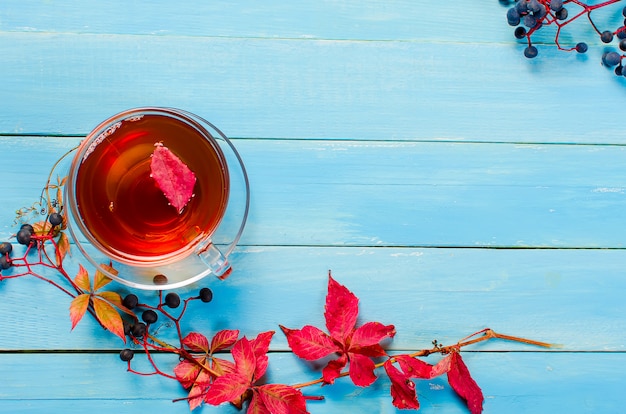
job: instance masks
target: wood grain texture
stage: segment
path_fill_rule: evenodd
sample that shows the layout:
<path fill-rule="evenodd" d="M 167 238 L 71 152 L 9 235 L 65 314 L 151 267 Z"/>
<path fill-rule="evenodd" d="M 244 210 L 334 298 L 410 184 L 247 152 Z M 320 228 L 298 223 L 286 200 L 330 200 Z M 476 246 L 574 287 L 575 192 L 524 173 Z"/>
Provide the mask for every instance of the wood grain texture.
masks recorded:
<path fill-rule="evenodd" d="M 158 377 L 139 377 L 125 372 L 125 366 L 114 354 L 30 354 L 0 355 L 0 364 L 6 368 L 0 392 L 0 409 L 6 412 L 34 413 L 49 410 L 77 413 L 97 408 L 103 412 L 130 413 L 150 409 L 160 412 L 179 413 L 190 412 L 185 402 L 171 403 L 172 399 L 184 397 L 184 391 L 173 381 Z M 477 382 L 483 387 L 485 396 L 485 413 L 516 412 L 550 413 L 564 411 L 578 413 L 621 413 L 622 379 L 614 371 L 626 362 L 623 353 L 590 354 L 586 353 L 563 353 L 547 355 L 543 353 L 464 353 L 464 359 Z M 307 395 L 324 395 L 325 401 L 308 403 L 311 414 L 345 412 L 349 410 L 366 414 L 407 412 L 394 409 L 391 403 L 388 380 L 382 375 L 374 386 L 366 389 L 358 389 L 342 379 L 335 385 L 321 389 L 317 387 L 304 388 Z M 450 389 L 444 377 L 426 381 L 418 381 L 416 387 L 421 403 L 420 413 L 467 413 L 466 408 Z M 316 378 L 319 373 L 309 371 L 307 367 L 289 355 L 271 355 L 269 380 L 277 382 L 298 381 Z M 228 406 L 213 407 L 203 406 L 199 413 L 235 413 L 240 412 Z M 164 366 L 175 363 L 162 358 L 156 358 Z M 137 369 L 143 368 L 138 354 Z M 33 383 L 34 376 L 43 380 Z"/>
<path fill-rule="evenodd" d="M 626 340 L 625 267 L 626 149 L 621 115 L 626 83 L 599 64 L 604 47 L 587 23 L 568 26 L 561 40 L 570 46 L 584 39 L 591 47 L 586 55 L 560 52 L 550 43 L 555 31 L 541 29 L 538 59 L 523 58 L 524 42 L 515 40 L 505 20 L 506 9 L 494 0 L 470 7 L 461 0 L 426 6 L 409 0 L 369 1 L 236 2 L 83 0 L 3 0 L 0 5 L 0 150 L 1 181 L 0 242 L 15 233 L 14 210 L 35 202 L 52 163 L 106 117 L 133 106 L 176 106 L 206 117 L 233 139 L 246 164 L 252 187 L 251 220 L 232 258 L 234 273 L 226 280 L 207 279 L 178 293 L 191 296 L 201 286 L 211 286 L 215 295 L 211 304 L 192 303 L 182 329 L 210 334 L 221 328 L 238 328 L 249 337 L 282 324 L 296 329 L 307 323 L 322 327 L 328 269 L 360 298 L 360 322 L 377 321 L 395 324 L 398 334 L 387 346 L 395 353 L 430 348 L 432 339 L 448 345 L 487 326 L 504 333 L 562 344 L 561 348 L 543 350 L 504 341 L 481 343 L 462 355 L 486 395 L 485 413 L 621 413 Z M 173 380 L 127 374 L 117 352 L 125 345 L 87 318 L 70 332 L 68 297 L 33 278 L 0 281 L 0 412 L 38 413 L 43 412 L 189 412 L 185 402 L 171 403 L 185 394 Z M 332 387 L 306 389 L 307 393 L 325 395 L 326 401 L 308 403 L 309 412 L 399 413 L 392 406 L 384 374 L 372 388 L 359 389 L 342 380 Z M 272 340 L 268 381 L 292 383 L 318 378 L 319 372 L 292 356 L 282 333 Z M 467 413 L 443 379 L 417 383 L 423 413 Z M 622 25 L 621 4 L 593 13 L 601 31 Z M 202 407 L 201 413 L 235 413 L 233 407 Z M 158 363 L 170 371 L 177 359 L 157 354 Z M 76 253 L 65 265 L 73 275 L 81 259 Z M 159 326 L 164 339 L 176 341 L 172 327 Z M 142 301 L 154 301 L 155 292 L 142 292 Z M 135 366 L 149 369 L 140 354 Z M 113 284 L 123 295 L 129 289 Z"/>

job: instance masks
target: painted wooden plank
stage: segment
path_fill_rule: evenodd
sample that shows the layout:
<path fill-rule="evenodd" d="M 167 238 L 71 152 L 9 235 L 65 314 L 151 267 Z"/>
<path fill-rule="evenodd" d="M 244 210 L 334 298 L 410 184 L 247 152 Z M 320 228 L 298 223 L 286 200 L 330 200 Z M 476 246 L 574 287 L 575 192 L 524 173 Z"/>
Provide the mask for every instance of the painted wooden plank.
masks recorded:
<path fill-rule="evenodd" d="M 349 139 L 624 143 L 616 110 L 622 106 L 624 80 L 599 67 L 601 46 L 582 57 L 549 49 L 541 54 L 546 58 L 530 61 L 521 55 L 522 46 L 504 43 L 471 43 L 281 39 L 114 35 L 55 33 L 0 32 L 0 53 L 3 58 L 0 73 L 3 85 L 0 91 L 0 132 L 84 134 L 106 117 L 129 107 L 150 105 L 177 106 L 205 116 L 233 137 Z"/>
<path fill-rule="evenodd" d="M 253 1 L 212 2 L 180 1 L 174 5 L 169 1 L 134 2 L 130 4 L 119 0 L 110 0 L 105 3 L 92 0 L 83 1 L 73 0 L 58 4 L 43 0 L 32 1 L 6 0 L 0 6 L 0 31 L 108 34 L 126 34 L 168 36 L 201 36 L 373 40 L 403 40 L 465 42 L 515 42 L 512 29 L 506 22 L 506 7 L 495 0 L 485 2 L 479 7 L 470 8 L 450 2 L 429 7 L 407 0 L 393 0 L 382 3 L 375 1 L 301 1 L 296 4 L 285 4 L 279 1 L 265 1 L 262 6 Z M 601 29 L 616 28 L 622 23 L 620 3 L 594 12 L 594 20 Z M 600 43 L 599 39 L 590 36 L 588 23 L 571 24 L 562 31 L 567 34 L 563 40 L 566 45 L 576 40 L 576 35 L 589 38 L 590 43 Z M 580 8 L 570 3 L 570 15 L 574 15 Z M 554 35 L 554 29 L 543 29 L 538 35 L 546 34 Z"/>
<path fill-rule="evenodd" d="M 197 294 L 199 286 L 211 286 L 215 299 L 209 304 L 193 303 L 183 325 L 183 332 L 199 331 L 209 336 L 221 329 L 240 329 L 243 334 L 252 337 L 263 331 L 278 330 L 279 324 L 296 329 L 308 324 L 324 328 L 323 309 L 327 286 L 327 273 L 330 268 L 335 278 L 354 292 L 360 299 L 360 323 L 375 321 L 395 325 L 398 334 L 387 346 L 395 350 L 412 350 L 428 348 L 434 339 L 447 345 L 486 327 L 505 333 L 562 345 L 563 350 L 602 351 L 624 351 L 626 344 L 623 292 L 626 287 L 623 270 L 626 266 L 626 252 L 614 250 L 542 250 L 366 248 L 331 248 L 241 247 L 233 258 L 234 273 L 224 282 L 210 277 L 198 286 L 178 290 L 184 297 Z M 31 279 L 19 279 L 0 282 L 0 350 L 67 349 L 121 349 L 124 344 L 89 319 L 84 319 L 70 335 L 69 298 L 43 282 Z M 497 341 L 476 348 L 482 350 L 534 350 L 513 343 Z M 162 318 L 158 326 L 160 338 L 175 343 L 175 330 Z M 272 343 L 272 350 L 288 350 L 284 336 L 278 332 Z M 157 304 L 157 292 L 140 294 L 144 303 Z M 68 270 L 73 275 L 77 269 L 68 265 Z M 120 293 L 125 294 L 126 290 L 118 286 Z"/>
<path fill-rule="evenodd" d="M 252 190 L 251 218 L 241 243 L 248 245 L 306 245 L 490 247 L 568 247 L 623 248 L 626 225 L 625 171 L 626 151 L 622 146 L 481 144 L 455 143 L 285 141 L 264 140 L 235 140 L 249 171 Z M 17 228 L 12 226 L 15 209 L 31 205 L 38 197 L 49 169 L 55 159 L 78 142 L 79 138 L 0 137 L 4 179 L 2 184 L 4 208 L 0 213 L 0 238 L 7 239 Z M 37 160 L 26 167 L 25 160 Z"/>
<path fill-rule="evenodd" d="M 0 411 L 27 413 L 47 411 L 59 411 L 74 413 L 95 409 L 123 413 L 151 410 L 161 412 L 182 413 L 189 412 L 185 402 L 171 403 L 172 399 L 184 397 L 184 392 L 174 381 L 153 377 L 139 377 L 125 372 L 125 367 L 114 354 L 2 354 L 0 364 L 3 368 L 2 387 L 0 391 Z M 616 374 L 616 368 L 625 365 L 624 353 L 464 353 L 464 360 L 485 394 L 485 413 L 520 412 L 549 413 L 559 412 L 580 413 L 620 413 L 623 408 L 622 399 L 623 378 Z M 310 395 L 325 395 L 325 401 L 307 403 L 311 414 L 332 412 L 399 413 L 391 404 L 388 379 L 382 374 L 374 386 L 364 389 L 354 388 L 345 378 L 322 390 L 317 387 L 304 388 L 304 392 Z M 463 403 L 453 394 L 443 377 L 427 381 L 418 381 L 416 387 L 421 403 L 420 413 L 466 413 Z M 317 377 L 305 365 L 288 355 L 272 354 L 270 360 L 268 381 L 292 383 Z M 230 406 L 204 406 L 196 412 L 207 413 L 234 413 L 239 412 Z"/>

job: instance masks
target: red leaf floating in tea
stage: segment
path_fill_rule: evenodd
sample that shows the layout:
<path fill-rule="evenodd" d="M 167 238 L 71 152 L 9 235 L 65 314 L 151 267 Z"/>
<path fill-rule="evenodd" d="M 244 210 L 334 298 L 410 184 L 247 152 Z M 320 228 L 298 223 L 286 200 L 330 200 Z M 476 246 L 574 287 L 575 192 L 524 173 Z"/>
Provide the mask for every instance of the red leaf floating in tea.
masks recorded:
<path fill-rule="evenodd" d="M 151 175 L 170 203 L 180 213 L 187 204 L 193 195 L 193 191 L 196 180 L 196 176 L 185 163 L 161 143 L 157 143 L 151 159 Z"/>

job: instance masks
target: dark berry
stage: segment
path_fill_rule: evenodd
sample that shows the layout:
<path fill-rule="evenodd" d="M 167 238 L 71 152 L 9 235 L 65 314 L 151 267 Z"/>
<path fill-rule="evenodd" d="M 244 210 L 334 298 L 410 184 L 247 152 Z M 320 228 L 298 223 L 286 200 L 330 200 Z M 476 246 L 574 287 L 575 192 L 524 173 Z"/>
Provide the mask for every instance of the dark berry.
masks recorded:
<path fill-rule="evenodd" d="M 534 15 L 528 14 L 523 17 L 523 23 L 526 27 L 531 28 L 532 28 L 537 24 L 537 20 Z"/>
<path fill-rule="evenodd" d="M 17 232 L 17 242 L 20 244 L 25 245 L 29 245 L 31 242 L 32 232 L 28 231 L 28 229 L 24 228 Z"/>
<path fill-rule="evenodd" d="M 180 297 L 177 293 L 173 292 L 169 292 L 165 297 L 165 305 L 171 308 L 176 308 L 180 305 L 181 299 L 180 301 Z"/>
<path fill-rule="evenodd" d="M 1 257 L 0 255 L 0 269 L 3 270 L 9 269 L 12 265 L 12 263 L 10 259 L 8 259 L 6 255 L 2 255 Z"/>
<path fill-rule="evenodd" d="M 556 18 L 559 20 L 563 20 L 567 19 L 568 15 L 568 13 L 567 9 L 563 7 L 564 8 L 562 8 L 556 12 L 555 13 Z"/>
<path fill-rule="evenodd" d="M 34 234 L 35 233 L 34 228 L 31 224 L 22 224 L 20 228 L 20 230 L 25 229 L 31 233 L 32 234 Z"/>
<path fill-rule="evenodd" d="M 132 324 L 126 320 L 123 321 L 124 334 L 127 336 L 131 334 L 133 326 L 133 324 Z"/>
<path fill-rule="evenodd" d="M 133 324 L 132 330 L 131 332 L 134 337 L 139 338 L 143 337 L 145 334 L 147 329 L 146 324 L 140 322 L 134 325 Z"/>
<path fill-rule="evenodd" d="M 626 16 L 626 7 L 624 7 L 622 11 L 622 14 L 625 18 Z"/>
<path fill-rule="evenodd" d="M 147 324 L 151 324 L 155 323 L 158 319 L 158 315 L 154 310 L 150 309 L 148 309 L 142 313 L 142 320 Z"/>
<path fill-rule="evenodd" d="M 518 39 L 521 39 L 525 37 L 527 33 L 526 29 L 525 28 L 520 26 L 521 27 L 517 27 L 514 32 L 514 36 Z"/>
<path fill-rule="evenodd" d="M 199 297 L 202 302 L 207 303 L 212 301 L 213 297 L 213 293 L 211 289 L 205 287 L 205 288 L 200 289 L 199 293 Z"/>
<path fill-rule="evenodd" d="M 520 15 L 518 11 L 515 7 L 511 8 L 507 11 L 507 18 L 508 24 L 512 26 L 516 26 L 520 24 Z"/>
<path fill-rule="evenodd" d="M 607 30 L 607 31 L 602 32 L 600 36 L 601 36 L 601 41 L 604 43 L 610 43 L 613 39 L 613 34 L 612 32 Z"/>
<path fill-rule="evenodd" d="M 605 65 L 611 67 L 615 66 L 620 63 L 621 59 L 621 56 L 616 52 L 609 52 L 605 54 L 604 53 L 602 60 Z"/>
<path fill-rule="evenodd" d="M 528 8 L 531 12 L 536 13 L 540 12 L 541 8 L 543 8 L 543 7 L 539 2 L 538 0 L 530 0 L 528 3 Z"/>
<path fill-rule="evenodd" d="M 134 351 L 131 349 L 122 349 L 124 350 L 120 351 L 120 359 L 123 361 L 127 362 L 133 359 L 134 355 Z"/>
<path fill-rule="evenodd" d="M 617 30 L 616 37 L 621 40 L 626 38 L 626 27 L 622 26 L 618 31 Z"/>
<path fill-rule="evenodd" d="M 625 51 L 626 51 L 626 39 L 622 39 L 621 41 L 620 39 L 619 46 L 620 50 Z"/>
<path fill-rule="evenodd" d="M 162 285 L 167 284 L 168 280 L 166 276 L 162 274 L 156 274 L 153 279 L 153 283 L 156 285 Z"/>
<path fill-rule="evenodd" d="M 55 213 L 50 214 L 49 218 L 48 219 L 51 225 L 54 226 L 60 225 L 63 221 L 63 218 L 61 214 L 55 212 Z"/>
<path fill-rule="evenodd" d="M 556 12 L 562 9 L 563 7 L 563 0 L 551 0 L 550 3 L 550 9 Z"/>
<path fill-rule="evenodd" d="M 616 66 L 614 70 L 615 74 L 618 76 L 622 76 L 623 74 L 623 67 L 620 63 L 620 65 Z"/>
<path fill-rule="evenodd" d="M 528 58 L 534 58 L 538 55 L 538 51 L 536 47 L 531 45 L 524 49 L 524 56 Z"/>
<path fill-rule="evenodd" d="M 586 53 L 588 49 L 588 45 L 584 42 L 581 42 L 576 45 L 575 50 L 579 53 Z"/>
<path fill-rule="evenodd" d="M 138 297 L 134 294 L 129 294 L 124 297 L 122 304 L 127 308 L 130 309 L 134 309 L 138 304 Z"/>
<path fill-rule="evenodd" d="M 12 252 L 12 244 L 8 242 L 4 242 L 0 243 L 0 254 L 4 255 L 9 254 Z"/>
<path fill-rule="evenodd" d="M 528 11 L 528 1 L 524 0 L 521 0 L 516 3 L 515 8 L 517 9 L 520 14 L 525 13 Z"/>

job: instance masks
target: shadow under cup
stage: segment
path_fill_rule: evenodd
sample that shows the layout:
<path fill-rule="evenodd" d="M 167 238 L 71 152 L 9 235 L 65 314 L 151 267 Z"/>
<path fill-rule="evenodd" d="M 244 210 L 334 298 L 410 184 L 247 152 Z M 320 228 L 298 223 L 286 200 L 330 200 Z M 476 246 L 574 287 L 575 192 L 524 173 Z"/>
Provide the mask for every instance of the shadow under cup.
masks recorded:
<path fill-rule="evenodd" d="M 182 110 L 166 108 L 139 108 L 126 111 L 109 118 L 93 130 L 80 145 L 71 163 L 65 192 L 69 231 L 77 246 L 88 260 L 110 277 L 130 286 L 145 289 L 167 289 L 186 285 L 211 274 L 224 278 L 231 272 L 228 257 L 238 242 L 247 218 L 249 203 L 249 185 L 244 165 L 238 153 L 228 138 L 206 120 Z M 173 207 L 152 174 L 151 165 L 152 155 L 158 146 L 165 147 L 196 176 L 191 199 L 180 209 Z M 112 264 L 113 272 L 102 266 Z"/>

